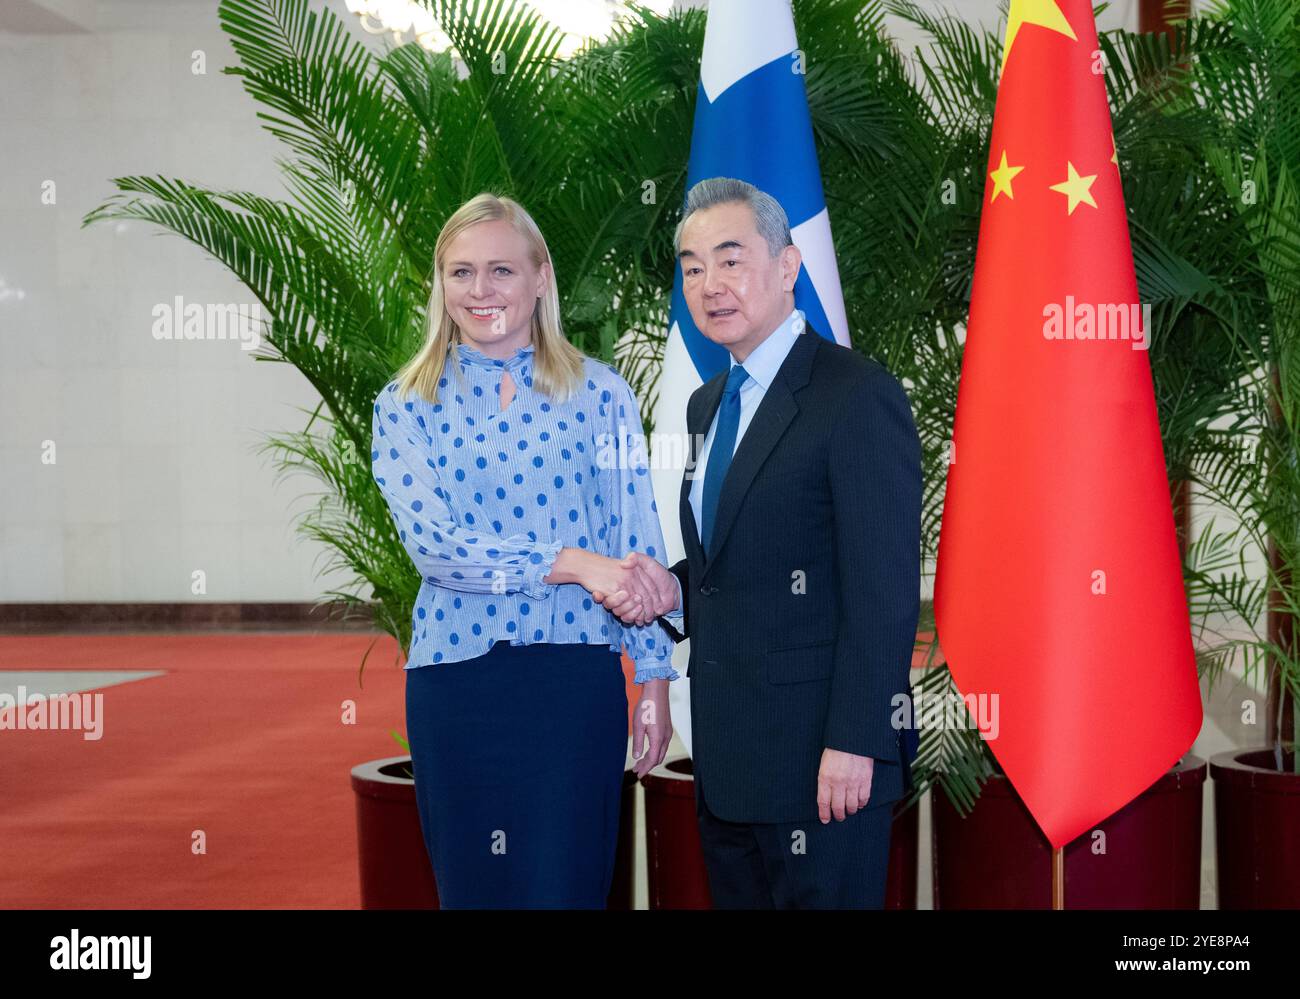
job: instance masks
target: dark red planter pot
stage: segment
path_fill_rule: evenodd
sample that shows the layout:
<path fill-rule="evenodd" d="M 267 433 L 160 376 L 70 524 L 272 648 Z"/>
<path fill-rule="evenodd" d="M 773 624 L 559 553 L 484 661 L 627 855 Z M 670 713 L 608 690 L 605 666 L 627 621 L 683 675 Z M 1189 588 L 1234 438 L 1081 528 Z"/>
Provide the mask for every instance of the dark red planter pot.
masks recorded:
<path fill-rule="evenodd" d="M 351 781 L 356 797 L 361 903 L 362 909 L 429 909 L 438 907 L 434 876 L 422 835 L 411 773 L 411 757 L 401 756 L 366 762 L 352 768 Z"/>
<path fill-rule="evenodd" d="M 434 909 L 439 908 L 434 876 L 422 835 L 411 773 L 411 757 L 403 756 L 366 762 L 352 769 L 351 780 L 356 796 L 361 899 L 362 909 Z M 624 775 L 620 814 L 620 827 L 613 878 L 607 909 L 632 909 L 633 892 L 633 857 L 635 774 L 629 770 Z"/>
<path fill-rule="evenodd" d="M 697 825 L 692 761 L 688 758 L 666 762 L 640 779 L 645 791 L 645 824 L 648 873 L 648 905 L 650 909 L 708 909 L 712 906 Z"/>
<path fill-rule="evenodd" d="M 1214 783 L 1219 909 L 1251 909 L 1300 908 L 1300 782 L 1300 775 L 1275 769 L 1272 749 L 1232 750 L 1213 756 L 1209 769 Z M 1283 768 L 1293 768 L 1294 753 L 1285 753 Z"/>
<path fill-rule="evenodd" d="M 688 757 L 668 762 L 643 777 L 648 868 L 649 909 L 710 909 L 712 905 L 700 841 L 696 810 L 692 762 Z M 916 908 L 918 861 L 918 828 L 916 807 L 901 811 L 896 805 L 892 834 L 885 909 Z"/>
<path fill-rule="evenodd" d="M 1200 909 L 1202 795 L 1208 764 L 1189 753 L 1154 785 L 1096 828 L 1105 833 L 1105 853 L 1095 855 L 1093 833 L 1084 834 L 1065 847 L 1065 907 L 1071 909 Z M 970 814 L 963 819 L 940 787 L 933 792 L 932 835 L 935 909 L 1051 909 L 1052 849 L 1008 779 L 999 775 L 986 782 Z"/>

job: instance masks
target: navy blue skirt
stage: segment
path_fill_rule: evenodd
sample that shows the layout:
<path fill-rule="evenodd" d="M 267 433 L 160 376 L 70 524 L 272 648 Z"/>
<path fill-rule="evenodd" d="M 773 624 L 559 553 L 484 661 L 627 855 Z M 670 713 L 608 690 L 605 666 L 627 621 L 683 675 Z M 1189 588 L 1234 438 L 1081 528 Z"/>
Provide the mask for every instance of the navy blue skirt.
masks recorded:
<path fill-rule="evenodd" d="M 484 655 L 465 661 L 424 665 L 406 670 L 406 716 L 420 820 L 443 908 L 604 908 L 610 890 L 620 815 L 620 799 L 628 736 L 628 710 L 621 657 L 607 646 L 545 643 L 517 647 L 500 640 Z"/>

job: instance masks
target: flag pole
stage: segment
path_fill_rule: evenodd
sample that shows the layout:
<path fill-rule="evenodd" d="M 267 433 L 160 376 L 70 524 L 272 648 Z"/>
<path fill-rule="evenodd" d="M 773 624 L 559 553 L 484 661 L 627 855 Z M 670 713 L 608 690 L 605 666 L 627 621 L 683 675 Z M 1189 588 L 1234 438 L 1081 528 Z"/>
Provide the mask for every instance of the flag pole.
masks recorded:
<path fill-rule="evenodd" d="M 1061 910 L 1065 909 L 1064 900 L 1064 847 L 1058 847 L 1053 850 L 1053 888 L 1052 893 L 1054 910 Z"/>

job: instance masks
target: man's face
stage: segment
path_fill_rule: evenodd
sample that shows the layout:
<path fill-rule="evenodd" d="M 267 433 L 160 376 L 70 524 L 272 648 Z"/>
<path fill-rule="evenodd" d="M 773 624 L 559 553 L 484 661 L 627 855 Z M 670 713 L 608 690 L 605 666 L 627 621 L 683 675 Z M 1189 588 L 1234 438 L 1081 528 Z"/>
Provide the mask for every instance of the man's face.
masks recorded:
<path fill-rule="evenodd" d="M 793 309 L 793 290 L 800 263 L 799 251 L 791 245 L 772 258 L 767 242 L 758 234 L 752 210 L 743 201 L 716 205 L 692 214 L 683 227 L 679 244 L 683 295 L 696 325 L 708 339 L 729 349 L 740 361 L 772 332 Z"/>

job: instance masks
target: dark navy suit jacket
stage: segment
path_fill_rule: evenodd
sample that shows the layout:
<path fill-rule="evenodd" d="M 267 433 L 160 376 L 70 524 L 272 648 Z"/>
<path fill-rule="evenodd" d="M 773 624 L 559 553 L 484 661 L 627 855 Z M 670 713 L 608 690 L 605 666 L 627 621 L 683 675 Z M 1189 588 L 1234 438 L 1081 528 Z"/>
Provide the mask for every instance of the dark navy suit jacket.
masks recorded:
<path fill-rule="evenodd" d="M 708 554 L 703 550 L 690 500 L 691 465 L 682 482 L 679 504 L 686 557 L 671 568 L 682 585 L 684 634 L 659 618 L 679 642 L 689 636 L 693 768 L 710 811 L 726 821 L 758 823 L 803 821 L 817 818 L 816 780 L 825 747 L 875 758 L 868 809 L 895 802 L 909 790 L 915 741 L 890 722 L 902 699 L 911 696 L 908 678 L 919 612 L 920 570 L 921 452 L 908 398 L 900 383 L 881 365 L 808 329 L 795 341 L 736 448 L 720 497 Z M 687 406 L 692 462 L 715 417 L 728 372 L 724 369 L 694 392 Z"/>

